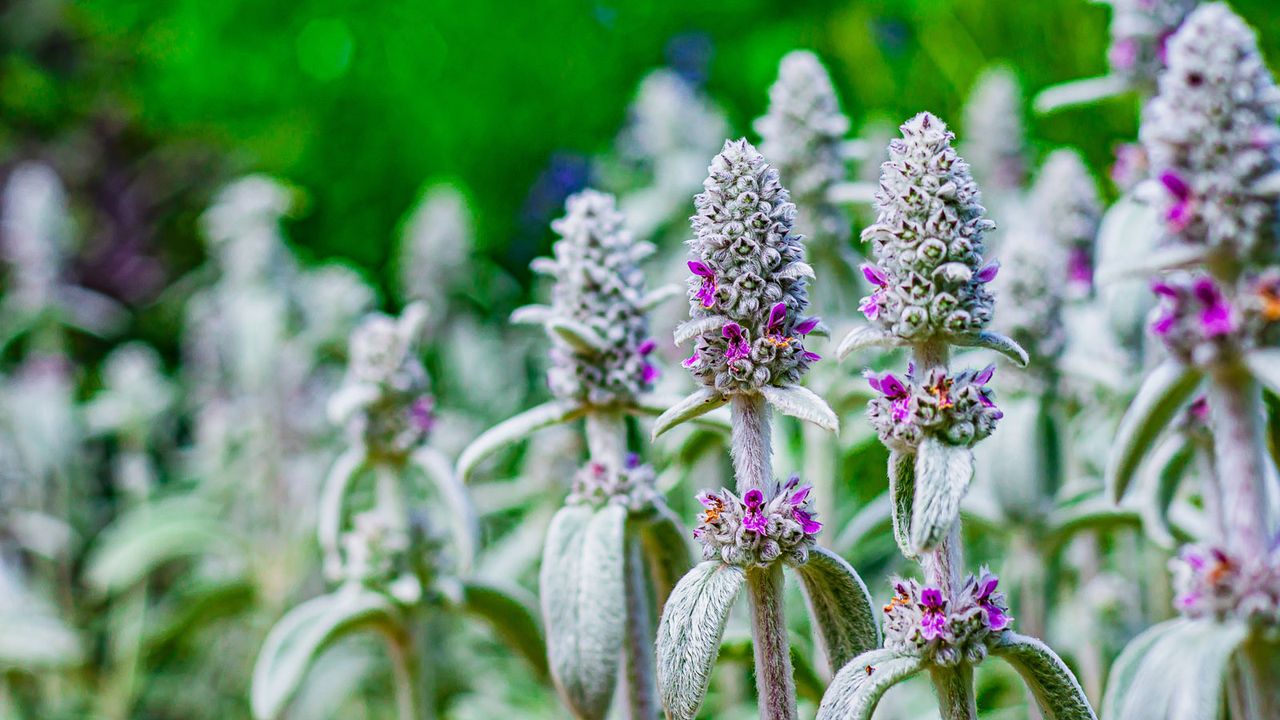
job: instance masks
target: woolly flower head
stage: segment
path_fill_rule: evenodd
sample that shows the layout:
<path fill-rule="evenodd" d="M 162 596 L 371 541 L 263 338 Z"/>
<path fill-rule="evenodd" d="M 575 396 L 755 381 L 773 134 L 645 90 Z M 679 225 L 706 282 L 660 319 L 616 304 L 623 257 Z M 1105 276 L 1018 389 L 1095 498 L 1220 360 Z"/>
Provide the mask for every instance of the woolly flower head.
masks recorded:
<path fill-rule="evenodd" d="M 562 327 L 549 352 L 553 364 L 548 372 L 548 385 L 555 397 L 600 406 L 627 404 L 651 388 L 658 372 L 646 359 L 656 345 L 648 336 L 648 321 L 642 306 L 645 290 L 644 275 L 638 263 L 654 251 L 652 244 L 635 241 L 628 231 L 611 195 L 589 190 L 568 197 L 565 216 L 551 223 L 560 238 L 553 247 L 553 257 L 534 260 L 534 270 L 554 277 L 549 325 Z"/>
<path fill-rule="evenodd" d="M 1165 343 L 1171 354 L 1187 363 L 1205 366 L 1217 361 L 1225 354 L 1232 354 L 1261 345 L 1274 344 L 1280 331 L 1280 270 L 1271 268 L 1257 276 L 1246 277 L 1240 282 L 1244 292 L 1230 297 L 1214 279 L 1203 275 L 1177 273 L 1153 284 L 1153 289 L 1160 299 L 1151 326 L 1152 332 Z"/>
<path fill-rule="evenodd" d="M 9 277 L 10 294 L 22 306 L 32 309 L 46 305 L 53 301 L 56 287 L 61 278 L 65 259 L 72 249 L 72 230 L 64 188 L 57 174 L 48 166 L 36 163 L 24 163 L 13 169 L 4 188 L 0 218 L 0 255 L 14 267 Z"/>
<path fill-rule="evenodd" d="M 1112 17 L 1110 25 L 1110 44 L 1107 57 L 1112 74 L 1125 79 L 1132 85 L 1147 92 L 1154 87 L 1157 76 L 1166 63 L 1167 41 L 1200 0 L 1107 0 L 1112 7 Z"/>
<path fill-rule="evenodd" d="M 1274 626 L 1280 625 L 1280 553 L 1254 560 L 1238 557 L 1217 546 L 1185 546 L 1177 557 L 1170 561 L 1176 591 L 1175 608 L 1189 617 L 1210 617 L 1218 620 L 1239 619 Z"/>
<path fill-rule="evenodd" d="M 925 342 L 934 336 L 977 333 L 991 321 L 994 300 L 986 285 L 997 275 L 998 264 L 983 265 L 984 234 L 994 228 L 980 202 L 980 193 L 964 160 L 958 156 L 950 143 L 955 137 L 941 120 L 924 111 L 901 126 L 903 137 L 889 143 L 890 159 L 883 164 L 879 191 L 876 195 L 877 220 L 862 232 L 863 241 L 871 241 L 876 263 L 862 266 L 865 277 L 877 288 L 861 303 L 864 314 L 882 328 L 908 342 Z"/>
<path fill-rule="evenodd" d="M 740 497 L 725 488 L 718 493 L 704 492 L 697 496 L 704 509 L 700 515 L 693 535 L 703 544 L 703 559 L 719 559 L 728 564 L 743 566 L 766 566 L 780 559 L 795 564 L 805 563 L 822 527 L 811 505 L 811 486 L 799 484 L 799 478 L 794 476 L 784 484 L 776 484 L 767 492 L 754 487 Z"/>
<path fill-rule="evenodd" d="M 696 88 L 672 69 L 661 68 L 651 72 L 642 79 L 629 110 L 629 125 L 619 140 L 620 150 L 623 155 L 634 161 L 655 165 L 692 153 L 703 153 L 717 145 L 728 130 L 723 114 Z"/>
<path fill-rule="evenodd" d="M 1280 214 L 1280 92 L 1258 51 L 1256 34 L 1224 4 L 1214 3 L 1195 9 L 1168 45 L 1168 69 L 1160 77 L 1158 94 L 1147 106 L 1140 134 L 1150 160 L 1152 171 L 1164 187 L 1161 203 L 1167 234 L 1177 242 L 1204 246 L 1245 262 L 1277 259 L 1277 225 Z"/>
<path fill-rule="evenodd" d="M 793 230 L 795 209 L 775 170 L 748 141 L 727 141 L 722 152 L 713 160 L 702 193 L 695 197 L 696 214 L 690 219 L 697 236 L 690 241 L 689 282 L 690 320 L 677 330 L 677 338 L 696 337 L 695 352 L 684 364 L 700 382 L 723 393 L 752 392 L 766 385 L 794 384 L 819 356 L 804 349 L 804 339 L 820 324 L 817 318 L 803 316 L 808 303 L 805 280 L 813 271 L 805 262 L 801 239 Z"/>
<path fill-rule="evenodd" d="M 777 80 L 769 90 L 770 102 L 767 114 L 756 121 L 755 128 L 762 140 L 760 150 L 772 162 L 787 185 L 797 205 L 801 229 L 809 236 L 829 239 L 842 247 L 849 236 L 849 223 L 840 209 L 828 199 L 831 188 L 847 178 L 842 149 L 850 122 L 841 112 L 834 88 L 826 69 L 816 55 L 807 51 L 793 51 L 782 59 Z"/>
<path fill-rule="evenodd" d="M 891 373 L 876 374 L 868 370 L 866 374 L 869 384 L 879 394 L 868 402 L 868 416 L 883 442 L 893 450 L 913 452 L 928 434 L 953 445 L 970 446 L 990 435 L 1003 414 L 994 403 L 987 385 L 994 374 L 994 365 L 978 371 L 968 370 L 952 376 L 942 369 L 934 369 L 918 382 L 913 364 L 908 370 L 904 382 Z"/>
<path fill-rule="evenodd" d="M 368 316 L 352 331 L 347 373 L 342 386 L 329 401 L 329 416 L 336 423 L 346 425 L 353 436 L 361 441 L 371 454 L 400 457 L 414 449 L 422 442 L 434 423 L 433 407 L 429 379 L 417 355 L 417 346 L 425 311 L 421 305 L 410 305 L 398 319 L 377 313 Z"/>
<path fill-rule="evenodd" d="M 1064 148 L 1053 151 L 1046 159 L 1032 187 L 1030 205 L 1032 214 L 1043 228 L 1048 240 L 1046 249 L 1055 262 L 1060 263 L 1058 273 L 1069 288 L 1076 294 L 1086 294 L 1092 286 L 1094 247 L 1102 212 L 1096 184 L 1083 160 L 1076 151 Z"/>
<path fill-rule="evenodd" d="M 1022 92 L 1018 79 L 1009 67 L 997 66 L 985 70 L 977 80 L 964 107 L 964 126 L 967 138 L 963 147 L 973 173 L 989 192 L 1019 192 L 1023 187 L 1027 174 L 1027 165 Z"/>
<path fill-rule="evenodd" d="M 471 253 L 474 235 L 473 221 L 467 199 L 461 190 L 450 184 L 437 184 L 426 190 L 405 224 L 400 250 L 399 283 L 404 297 L 425 302 L 441 317 L 449 291 L 463 284 L 468 277 L 465 267 Z"/>
<path fill-rule="evenodd" d="M 621 505 L 632 513 L 640 513 L 652 509 L 658 496 L 654 486 L 655 474 L 652 466 L 641 464 L 637 455 L 631 454 L 626 459 L 622 468 L 591 460 L 575 474 L 567 502 L 571 504 L 583 504 L 598 507 L 608 504 Z"/>
<path fill-rule="evenodd" d="M 885 647 L 900 654 L 926 658 L 937 665 L 952 666 L 965 662 L 976 665 L 986 658 L 988 641 L 994 641 L 999 633 L 1009 628 L 1012 622 L 1003 593 L 997 591 L 998 578 L 984 568 L 978 576 L 970 576 L 953 598 L 946 597 L 940 588 L 923 586 L 915 580 L 899 579 L 894 581 L 895 596 L 882 608 L 885 615 L 884 630 Z"/>
<path fill-rule="evenodd" d="M 333 579 L 363 584 L 386 592 L 402 604 L 411 605 L 421 600 L 424 591 L 439 573 L 451 569 L 445 553 L 443 539 L 432 534 L 421 517 L 406 519 L 384 508 L 375 507 L 355 514 L 352 519 L 352 526 L 341 538 L 342 564 L 332 572 Z"/>
<path fill-rule="evenodd" d="M 1032 361 L 1028 367 L 1014 374 L 1021 379 L 1028 380 L 1042 372 L 1051 372 L 1055 361 L 1066 346 L 1066 333 L 1062 314 L 1066 284 L 1063 268 L 1068 253 L 1054 243 L 1055 239 L 1049 227 L 1041 224 L 1045 217 L 1023 207 L 1013 214 L 1006 228 L 1002 245 L 1003 263 L 1001 273 L 992 286 L 1002 299 L 995 323 L 1021 346 L 1027 349 Z"/>
<path fill-rule="evenodd" d="M 102 388 L 86 406 L 86 420 L 93 431 L 132 433 L 145 437 L 172 406 L 177 396 L 176 388 L 166 375 L 159 354 L 149 346 L 136 341 L 115 348 L 105 360 L 102 369 Z"/>

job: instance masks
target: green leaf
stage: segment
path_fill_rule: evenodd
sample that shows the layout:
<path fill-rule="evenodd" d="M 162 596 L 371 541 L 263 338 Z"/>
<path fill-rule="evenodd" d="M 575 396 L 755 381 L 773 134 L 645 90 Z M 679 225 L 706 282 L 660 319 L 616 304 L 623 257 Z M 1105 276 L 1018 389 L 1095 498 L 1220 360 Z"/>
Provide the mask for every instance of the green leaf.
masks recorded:
<path fill-rule="evenodd" d="M 322 484 L 317 519 L 317 535 L 326 566 L 326 572 L 334 571 L 342 565 L 339 550 L 344 504 L 350 485 L 356 477 L 368 467 L 368 461 L 364 448 L 354 447 L 344 452 L 337 458 L 327 474 Z"/>
<path fill-rule="evenodd" d="M 470 573 L 479 550 L 480 540 L 479 520 L 467 489 L 454 473 L 451 464 L 443 454 L 431 447 L 422 447 L 415 451 L 410 458 L 412 464 L 419 469 L 433 484 L 444 504 L 454 539 L 457 570 L 463 574 Z"/>
<path fill-rule="evenodd" d="M 1168 426 L 1178 411 L 1197 389 L 1202 377 L 1197 370 L 1173 360 L 1167 360 L 1148 374 L 1117 429 L 1105 474 L 1109 496 L 1117 502 L 1123 497 L 1142 460 L 1163 429 Z"/>
<path fill-rule="evenodd" d="M 553 317 L 553 309 L 549 306 L 537 304 L 532 304 L 518 308 L 512 312 L 509 319 L 512 324 L 543 325 Z"/>
<path fill-rule="evenodd" d="M 457 463 L 456 477 L 464 484 L 468 482 L 476 467 L 481 461 L 505 447 L 525 439 L 537 430 L 570 421 L 582 416 L 586 409 L 582 405 L 557 401 L 552 401 L 521 413 L 485 431 L 462 451 Z"/>
<path fill-rule="evenodd" d="M 658 605 L 659 612 L 675 586 L 691 567 L 690 536 L 679 519 L 664 502 L 659 501 L 651 515 L 639 519 L 640 536 L 646 555 Z"/>
<path fill-rule="evenodd" d="M 1244 358 L 1246 365 L 1257 381 L 1263 385 L 1274 394 L 1280 396 L 1280 349 L 1274 348 L 1259 348 L 1246 353 Z"/>
<path fill-rule="evenodd" d="M 880 348 L 895 347 L 902 344 L 899 338 L 892 334 L 873 325 L 861 325 L 846 334 L 837 348 L 836 354 L 838 361 L 843 362 L 848 356 L 857 351 L 869 348 Z"/>
<path fill-rule="evenodd" d="M 977 347 L 996 351 L 1018 366 L 1023 368 L 1027 365 L 1029 358 L 1025 350 L 1013 339 L 994 332 L 985 331 L 970 335 L 961 335 L 954 338 L 955 344 L 962 346 Z"/>
<path fill-rule="evenodd" d="M 251 708 L 256 719 L 265 720 L 278 717 L 298 690 L 312 662 L 331 644 L 354 633 L 370 629 L 377 631 L 392 642 L 407 642 L 400 612 L 390 600 L 381 594 L 356 585 L 347 585 L 331 594 L 312 599 L 294 608 L 279 621 L 268 634 L 254 667 L 250 694 Z"/>
<path fill-rule="evenodd" d="M 129 512 L 108 528 L 98 540 L 86 566 L 86 582 L 95 592 L 104 595 L 120 592 L 141 582 L 160 566 L 172 561 L 236 547 L 235 535 L 219 522 L 220 513 L 205 503 L 186 496 L 147 503 Z"/>
<path fill-rule="evenodd" d="M 973 452 L 968 448 L 949 445 L 931 436 L 926 436 L 918 448 L 915 463 L 915 491 L 910 530 L 910 543 L 913 553 L 918 555 L 931 549 L 945 538 L 958 517 L 960 505 L 973 474 Z"/>
<path fill-rule="evenodd" d="M 1217 720 L 1223 701 L 1224 685 L 1233 655 L 1248 636 L 1248 626 L 1239 622 L 1218 622 L 1210 619 L 1180 620 L 1164 622 L 1136 638 L 1117 660 L 1103 705 L 1104 717 L 1128 720 Z"/>
<path fill-rule="evenodd" d="M 873 603 L 864 583 L 854 569 L 843 559 L 823 547 L 815 547 L 810 550 L 808 561 L 793 567 L 800 577 L 814 625 L 818 643 L 833 674 L 856 656 L 879 645 L 879 632 Z"/>
<path fill-rule="evenodd" d="M 537 605 L 536 598 L 517 588 L 502 589 L 495 586 L 475 581 L 467 581 L 463 583 L 462 606 L 465 611 L 487 622 L 502 639 L 532 666 L 539 675 L 546 676 L 548 672 L 546 647 L 540 623 L 533 608 Z"/>
<path fill-rule="evenodd" d="M 1038 639 L 1006 631 L 990 647 L 991 654 L 1008 662 L 1021 677 L 1035 699 L 1045 720 L 1098 720 L 1084 692 L 1074 675 L 1061 659 L 1048 647 Z"/>
<path fill-rule="evenodd" d="M 839 422 L 835 414 L 823 399 L 808 389 L 798 385 L 778 386 L 765 385 L 759 389 L 767 402 L 782 413 L 813 424 L 832 433 L 839 433 Z"/>
<path fill-rule="evenodd" d="M 817 720 L 869 720 L 885 692 L 894 685 L 908 679 L 921 671 L 924 667 L 923 661 L 916 657 L 898 655 L 887 649 L 875 649 L 858 656 L 838 672 L 825 694 L 817 714 Z"/>
<path fill-rule="evenodd" d="M 673 406 L 681 402 L 681 398 L 663 397 L 651 395 L 642 395 L 636 399 L 631 409 L 636 414 L 656 417 L 660 416 Z M 703 415 L 689 419 L 693 424 L 709 429 L 727 432 L 731 431 L 731 421 L 727 412 L 709 412 Z"/>
<path fill-rule="evenodd" d="M 655 420 L 651 433 L 651 439 L 655 439 L 664 433 L 682 423 L 698 417 L 725 405 L 728 401 L 727 397 L 707 388 L 702 388 L 689 395 L 665 411 Z"/>
<path fill-rule="evenodd" d="M 657 639 L 657 681 L 663 705 L 672 720 L 694 720 L 704 699 L 729 612 L 745 581 L 745 574 L 741 568 L 724 564 L 717 560 L 709 560 L 699 564 L 678 583 L 667 602 L 659 627 Z"/>
<path fill-rule="evenodd" d="M 626 627 L 626 609 L 624 579 L 624 539 L 626 512 L 621 506 L 609 505 L 597 511 L 585 506 L 569 506 L 558 511 L 550 527 L 544 553 L 540 578 L 541 607 L 547 634 L 547 647 L 551 673 L 560 694 L 575 716 L 584 720 L 601 720 L 607 713 L 617 680 Z"/>
<path fill-rule="evenodd" d="M 252 607 L 257 589 L 253 581 L 242 575 L 222 578 L 193 578 L 167 590 L 162 608 L 148 611 L 147 625 L 155 627 L 147 632 L 143 644 L 148 658 L 157 659 L 177 652 L 177 645 L 195 638 L 199 629 L 219 620 L 234 616 Z"/>
<path fill-rule="evenodd" d="M 596 331 L 585 324 L 568 318 L 554 318 L 547 321 L 545 326 L 549 335 L 562 341 L 576 352 L 590 356 L 597 355 L 608 351 L 609 347 L 608 341 Z"/>
<path fill-rule="evenodd" d="M 907 559 L 913 560 L 918 557 L 910 540 L 911 526 L 914 504 L 916 481 L 916 456 L 911 453 L 891 451 L 888 464 L 889 492 L 891 503 L 891 509 L 893 536 L 901 551 Z"/>
<path fill-rule="evenodd" d="M 872 499 L 861 508 L 838 534 L 832 546 L 840 555 L 850 555 L 863 539 L 888 529 L 892 522 L 892 504 L 889 492 L 885 492 Z"/>
<path fill-rule="evenodd" d="M 1174 434 L 1158 447 L 1150 460 L 1145 465 L 1145 488 L 1148 495 L 1141 506 L 1142 526 L 1148 537 L 1159 546 L 1168 550 L 1173 549 L 1178 542 L 1169 519 L 1169 514 L 1180 483 L 1195 460 L 1197 449 L 1180 434 Z"/>
<path fill-rule="evenodd" d="M 1077 534 L 1086 530 L 1110 530 L 1123 527 L 1138 528 L 1141 522 L 1140 514 L 1136 510 L 1118 507 L 1107 498 L 1100 496 L 1090 496 L 1054 509 L 1047 518 L 1047 531 L 1043 542 L 1045 554 L 1051 554 Z"/>

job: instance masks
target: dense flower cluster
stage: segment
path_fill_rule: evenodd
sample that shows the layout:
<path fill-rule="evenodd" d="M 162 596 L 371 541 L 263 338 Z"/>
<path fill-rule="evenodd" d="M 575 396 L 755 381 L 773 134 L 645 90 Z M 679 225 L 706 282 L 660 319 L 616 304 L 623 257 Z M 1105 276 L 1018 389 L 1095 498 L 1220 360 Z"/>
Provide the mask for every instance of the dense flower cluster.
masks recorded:
<path fill-rule="evenodd" d="M 654 487 L 655 474 L 652 466 L 641 464 L 637 455 L 629 454 L 622 468 L 615 468 L 601 462 L 589 461 L 575 474 L 570 495 L 566 501 L 570 504 L 585 504 L 598 507 L 608 504 L 621 505 L 633 513 L 639 513 L 652 508 L 654 502 L 659 496 Z"/>
<path fill-rule="evenodd" d="M 850 236 L 850 225 L 843 212 L 828 197 L 832 188 L 846 179 L 846 168 L 842 149 L 850 121 L 841 112 L 831 79 L 821 61 L 810 51 L 793 51 L 782 59 L 777 80 L 771 87 L 768 113 L 756 121 L 755 127 L 762 140 L 760 150 L 772 162 L 787 185 L 798 208 L 798 224 L 805 235 L 843 247 Z"/>
<path fill-rule="evenodd" d="M 703 545 L 704 559 L 720 558 L 725 563 L 742 566 L 767 565 L 781 559 L 797 564 L 806 562 L 816 534 L 823 528 L 811 506 L 810 485 L 799 486 L 799 478 L 793 476 L 786 484 L 777 484 L 767 496 L 761 489 L 751 488 L 741 498 L 725 488 L 718 493 L 702 492 L 698 497 L 705 510 L 698 517 L 699 524 L 693 533 Z"/>
<path fill-rule="evenodd" d="M 1218 547 L 1196 545 L 1184 547 L 1177 558 L 1170 561 L 1176 591 L 1175 608 L 1189 617 L 1237 618 L 1269 625 L 1280 625 L 1280 552 L 1259 560 L 1248 560 L 1237 557 Z"/>
<path fill-rule="evenodd" d="M 1160 300 L 1150 329 L 1163 341 L 1172 354 L 1185 362 L 1203 366 L 1217 361 L 1223 354 L 1247 349 L 1262 344 L 1269 344 L 1277 339 L 1277 323 L 1280 319 L 1280 271 L 1272 269 L 1257 277 L 1241 281 L 1246 290 L 1234 302 L 1213 279 L 1202 275 L 1176 274 L 1152 285 Z"/>
<path fill-rule="evenodd" d="M 980 371 L 968 370 L 951 376 L 941 369 L 931 370 L 921 382 L 916 382 L 914 366 L 909 366 L 905 382 L 888 372 L 878 375 L 870 371 L 866 373 L 870 386 L 880 394 L 868 401 L 868 415 L 883 442 L 892 449 L 910 451 L 917 447 L 927 434 L 954 445 L 969 446 L 989 436 L 1003 414 L 991 399 L 991 392 L 986 386 L 994 374 L 994 366 L 989 366 Z"/>
<path fill-rule="evenodd" d="M 967 139 L 962 146 L 974 175 L 988 192 L 1012 193 L 1021 192 L 1027 176 L 1027 152 L 1023 122 L 1023 99 L 1020 85 L 1012 70 L 1007 67 L 998 66 L 984 71 L 975 84 L 964 109 L 964 127 Z"/>
<path fill-rule="evenodd" d="M 342 566 L 339 579 L 363 584 L 386 592 L 400 602 L 410 604 L 418 602 L 439 571 L 449 569 L 443 539 L 431 534 L 422 518 L 405 518 L 387 508 L 375 507 L 353 515 L 351 529 L 342 535 Z"/>
<path fill-rule="evenodd" d="M 1179 243 L 1206 246 L 1242 261 L 1273 261 L 1277 254 L 1277 223 L 1280 217 L 1280 94 L 1258 51 L 1255 33 L 1224 4 L 1205 4 L 1190 15 L 1169 44 L 1169 68 L 1160 78 L 1159 93 L 1147 107 L 1140 134 L 1154 173 L 1164 188 L 1160 205 L 1168 234 Z"/>
<path fill-rule="evenodd" d="M 795 209 L 774 168 L 746 140 L 728 141 L 712 163 L 702 193 L 695 198 L 697 213 L 691 220 L 697 236 L 688 242 L 691 249 L 689 292 L 691 320 L 677 330 L 677 338 L 693 327 L 696 339 L 694 354 L 683 363 L 700 382 L 723 393 L 752 392 L 765 385 L 794 384 L 819 356 L 804 349 L 804 337 L 818 326 L 817 318 L 803 316 L 808 303 L 804 279 L 813 272 L 803 260 L 805 251 L 793 229 Z"/>
<path fill-rule="evenodd" d="M 998 578 L 984 568 L 977 577 L 970 575 L 954 598 L 947 598 L 939 588 L 923 586 L 915 580 L 898 579 L 894 582 L 895 596 L 883 608 L 885 616 L 884 629 L 885 647 L 898 653 L 926 658 L 937 665 L 951 666 L 964 661 L 975 665 L 986 658 L 987 642 L 995 639 L 997 633 L 1009 628 L 1012 622 L 1003 593 L 997 591 Z"/>
<path fill-rule="evenodd" d="M 864 275 L 876 289 L 861 303 L 864 314 L 882 328 L 909 342 L 922 342 L 934 336 L 976 333 L 992 320 L 993 296 L 986 284 L 996 277 L 998 264 L 983 265 L 984 233 L 994 228 L 980 202 L 980 194 L 965 162 L 950 145 L 954 136 L 940 119 L 922 112 L 900 127 L 904 137 L 890 142 L 890 159 L 883 165 L 879 191 L 876 196 L 877 218 L 861 235 L 872 243 L 876 263 L 863 266 Z"/>
<path fill-rule="evenodd" d="M 1134 86 L 1147 91 L 1154 88 L 1157 76 L 1166 63 L 1167 41 L 1199 0 L 1107 0 L 1112 7 L 1112 19 L 1110 25 L 1110 44 L 1107 57 L 1112 73 L 1127 80 Z"/>
<path fill-rule="evenodd" d="M 645 290 L 644 274 L 638 263 L 654 251 L 651 243 L 637 242 L 626 228 L 612 196 L 589 189 L 570 197 L 566 203 L 567 214 L 551 225 L 562 238 L 553 245 L 554 257 L 535 260 L 533 269 L 555 277 L 551 316 L 584 326 L 603 342 L 603 347 L 584 349 L 558 340 L 551 349 L 552 368 L 548 371 L 548 384 L 555 397 L 603 406 L 627 404 L 651 388 L 658 371 L 647 359 L 656 345 L 648 336 L 648 320 L 642 306 Z"/>
<path fill-rule="evenodd" d="M 1030 204 L 1032 213 L 1047 234 L 1046 255 L 1064 272 L 1067 288 L 1077 295 L 1087 294 L 1092 288 L 1095 241 L 1101 221 L 1102 211 L 1096 185 L 1080 155 L 1072 149 L 1057 149 L 1048 156 L 1032 188 Z M 1017 301 L 1004 304 L 1019 305 Z"/>
<path fill-rule="evenodd" d="M 345 424 L 352 435 L 363 443 L 371 455 L 401 457 L 422 443 L 434 423 L 434 398 L 429 394 L 430 381 L 417 355 L 417 345 L 425 310 L 420 305 L 410 305 L 399 319 L 380 314 L 371 314 L 352 332 L 347 373 L 342 386 L 329 401 L 329 417 L 337 424 Z"/>

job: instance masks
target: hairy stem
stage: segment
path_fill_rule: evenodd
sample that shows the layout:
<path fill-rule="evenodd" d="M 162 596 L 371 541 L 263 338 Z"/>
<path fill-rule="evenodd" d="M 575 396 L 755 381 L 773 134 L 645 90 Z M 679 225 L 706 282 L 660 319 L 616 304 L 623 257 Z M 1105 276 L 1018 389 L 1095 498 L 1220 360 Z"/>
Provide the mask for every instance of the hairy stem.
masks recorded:
<path fill-rule="evenodd" d="M 653 613 L 642 541 L 630 531 L 626 538 L 627 548 L 625 576 L 627 620 L 625 658 L 628 695 L 628 717 L 632 720 L 653 720 L 659 716 L 659 709 L 656 697 L 656 686 L 653 669 L 655 665 L 654 654 L 655 633 L 653 627 Z"/>
<path fill-rule="evenodd" d="M 1209 395 L 1215 448 L 1215 463 L 1221 483 L 1221 510 L 1227 530 L 1226 543 L 1233 551 L 1246 558 L 1261 558 L 1267 554 L 1269 534 L 1267 530 L 1264 461 L 1266 451 L 1261 391 L 1246 369 L 1237 362 L 1214 368 Z"/>
<path fill-rule="evenodd" d="M 766 568 L 754 568 L 748 571 L 747 581 L 751 613 L 756 681 L 760 716 L 761 720 L 796 720 L 798 716 L 796 696 L 783 603 L 784 578 L 781 565 L 776 563 Z"/>
<path fill-rule="evenodd" d="M 398 720 L 425 720 L 433 715 L 422 701 L 418 686 L 420 673 L 416 654 L 411 636 L 407 631 L 387 634 L 389 652 L 393 673 Z"/>
<path fill-rule="evenodd" d="M 626 455 L 627 435 L 625 419 L 621 412 L 614 410 L 596 410 L 586 414 L 585 425 L 588 452 L 590 459 L 616 469 L 622 469 Z"/>
<path fill-rule="evenodd" d="M 974 674 L 972 666 L 963 661 L 953 667 L 935 667 L 929 670 L 937 697 L 942 720 L 976 720 L 977 716 L 976 702 L 974 692 Z"/>
<path fill-rule="evenodd" d="M 772 479 L 770 413 L 763 396 L 756 394 L 734 394 L 731 403 L 732 422 L 731 455 L 735 472 L 737 491 L 740 495 L 753 488 L 767 490 Z"/>

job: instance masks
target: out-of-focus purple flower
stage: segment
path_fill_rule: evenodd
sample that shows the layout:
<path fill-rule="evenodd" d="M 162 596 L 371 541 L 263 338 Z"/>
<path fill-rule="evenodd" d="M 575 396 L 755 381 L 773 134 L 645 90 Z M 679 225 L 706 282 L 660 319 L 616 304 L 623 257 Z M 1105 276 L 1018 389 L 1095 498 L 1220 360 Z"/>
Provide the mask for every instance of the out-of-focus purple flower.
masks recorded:
<path fill-rule="evenodd" d="M 1073 286 L 1088 289 L 1092 288 L 1093 282 L 1093 266 L 1089 251 L 1083 247 L 1074 247 L 1069 250 L 1067 265 L 1067 281 Z"/>
<path fill-rule="evenodd" d="M 748 357 L 750 353 L 750 346 L 740 325 L 731 321 L 722 328 L 722 336 L 729 340 L 725 355 L 726 359 L 731 362 Z"/>
<path fill-rule="evenodd" d="M 434 412 L 435 402 L 434 397 L 430 395 L 424 395 L 413 401 L 409 409 L 410 417 L 414 426 L 421 432 L 426 433 L 434 427 L 436 419 Z"/>
<path fill-rule="evenodd" d="M 656 346 L 656 340 L 650 337 L 640 344 L 637 349 L 637 353 L 643 356 L 652 353 Z"/>
<path fill-rule="evenodd" d="M 1124 37 L 1116 40 L 1108 50 L 1108 61 L 1112 68 L 1121 71 L 1129 71 L 1134 67 L 1138 58 L 1140 48 L 1137 39 L 1130 37 Z"/>
<path fill-rule="evenodd" d="M 1199 423 L 1207 423 L 1209 418 L 1210 410 L 1207 398 L 1203 395 L 1198 397 L 1190 403 L 1187 411 L 1190 418 Z"/>
<path fill-rule="evenodd" d="M 1206 337 L 1218 337 L 1232 333 L 1236 328 L 1235 318 L 1230 305 L 1216 284 L 1210 278 L 1198 278 L 1193 287 L 1193 293 L 1201 305 L 1200 321 L 1202 329 Z"/>
<path fill-rule="evenodd" d="M 1127 190 L 1145 178 L 1148 164 L 1145 149 L 1138 143 L 1124 143 L 1116 146 L 1114 150 L 1115 160 L 1110 170 L 1110 176 L 1112 180 L 1119 188 Z"/>
<path fill-rule="evenodd" d="M 1167 209 L 1165 219 L 1171 230 L 1176 232 L 1185 229 L 1192 219 L 1193 199 L 1190 188 L 1183 178 L 1173 171 L 1167 170 L 1160 174 L 1159 181 L 1176 201 Z"/>
<path fill-rule="evenodd" d="M 920 608 L 923 612 L 920 623 L 922 634 L 925 638 L 931 640 L 940 636 L 945 632 L 947 619 L 946 610 L 946 604 L 940 589 L 932 587 L 924 587 L 921 592 Z"/>
<path fill-rule="evenodd" d="M 657 380 L 660 375 L 659 370 L 651 364 L 645 363 L 642 368 L 642 380 L 647 385 L 652 384 Z"/>
<path fill-rule="evenodd" d="M 711 308 L 715 303 L 715 297 L 717 290 L 717 286 L 714 273 L 709 266 L 701 261 L 693 260 L 687 263 L 691 273 L 703 279 L 695 296 L 705 308 Z"/>
<path fill-rule="evenodd" d="M 809 317 L 799 322 L 795 327 L 795 332 L 799 335 L 806 336 L 814 330 L 820 322 L 820 318 L 816 317 Z"/>

